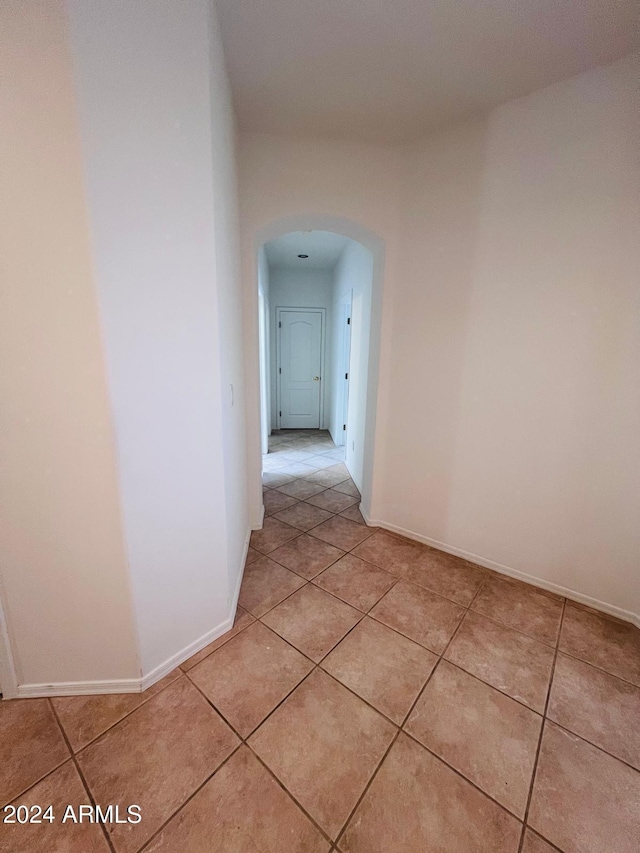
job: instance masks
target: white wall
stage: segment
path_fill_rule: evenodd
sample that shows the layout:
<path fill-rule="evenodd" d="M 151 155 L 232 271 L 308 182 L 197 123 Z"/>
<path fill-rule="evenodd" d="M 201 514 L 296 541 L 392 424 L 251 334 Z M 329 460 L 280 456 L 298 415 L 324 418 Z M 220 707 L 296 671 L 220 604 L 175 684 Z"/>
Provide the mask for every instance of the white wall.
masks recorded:
<path fill-rule="evenodd" d="M 386 251 L 376 435 L 370 516 L 377 521 L 484 562 L 598 602 L 621 615 L 640 612 L 639 476 L 638 333 L 638 209 L 636 56 L 579 76 L 498 108 L 483 118 L 410 147 L 382 148 L 322 140 L 248 134 L 241 138 L 241 199 L 249 386 L 255 385 L 255 239 L 280 221 L 301 216 L 338 216 L 369 229 L 384 239 Z M 254 473 L 257 410 L 248 410 L 250 469 Z"/>
<path fill-rule="evenodd" d="M 396 261 L 395 226 L 398 211 L 399 161 L 394 149 L 326 140 L 240 133 L 239 138 L 239 162 L 242 270 L 245 305 L 245 335 L 248 403 L 247 420 L 250 517 L 254 525 L 260 523 L 262 507 L 259 407 L 258 313 L 257 302 L 257 252 L 261 244 L 291 231 L 315 229 L 339 233 L 370 246 L 376 255 L 374 291 L 381 291 L 382 274 L 392 277 Z M 366 424 L 376 436 L 374 479 L 378 470 L 385 442 L 377 440 L 384 430 L 386 382 L 381 374 L 377 399 L 372 395 L 366 403 L 370 409 Z M 364 483 L 363 498 L 370 510 L 371 494 L 378 492 L 373 481 Z M 379 326 L 380 306 L 374 297 L 373 327 Z M 377 372 L 377 354 L 369 368 Z M 384 297 L 386 305 L 389 300 L 388 292 Z"/>
<path fill-rule="evenodd" d="M 123 512 L 144 674 L 152 672 L 177 654 L 228 623 L 248 532 L 245 493 L 242 341 L 235 264 L 236 255 L 232 117 L 218 36 L 208 0 L 112 0 L 70 0 L 69 5 L 96 271 L 119 458 Z"/>
<path fill-rule="evenodd" d="M 277 309 L 283 307 L 324 308 L 326 320 L 325 337 L 325 362 L 323 380 L 323 418 L 321 429 L 327 429 L 329 425 L 332 399 L 331 384 L 331 370 L 333 323 L 333 275 L 330 269 L 295 270 L 279 268 L 269 269 L 271 320 L 270 344 L 271 348 L 271 427 L 276 430 L 278 409 L 277 400 L 277 343 L 278 333 Z"/>
<path fill-rule="evenodd" d="M 337 355 L 340 342 L 340 332 L 338 325 L 341 304 L 347 294 L 352 292 L 351 335 L 351 345 L 349 375 L 349 393 L 347 419 L 346 463 L 354 481 L 361 491 L 363 486 L 365 432 L 372 300 L 373 258 L 371 251 L 353 240 L 348 240 L 334 271 L 333 302 L 334 319 L 333 352 Z M 337 395 L 342 393 L 343 376 L 341 366 L 336 360 L 333 373 L 333 396 L 332 413 L 339 414 L 340 408 Z M 342 424 L 333 417 L 331 428 L 335 440 L 342 428 Z"/>
<path fill-rule="evenodd" d="M 0 312 L 2 441 L 0 445 L 2 592 L 19 688 L 24 692 L 39 684 L 137 679 L 140 671 L 120 513 L 114 435 L 108 399 L 88 233 L 69 48 L 62 0 L 11 1 L 0 4 L 0 42 L 2 97 L 0 240 L 2 302 Z"/>
<path fill-rule="evenodd" d="M 209 101 L 211 111 L 209 144 L 212 148 L 214 235 L 216 267 L 216 290 L 218 301 L 220 366 L 222 378 L 222 451 L 224 463 L 224 498 L 226 503 L 227 563 L 229 581 L 227 613 L 233 619 L 248 544 L 249 520 L 247 494 L 245 385 L 243 296 L 240 284 L 238 191 L 236 164 L 236 136 L 235 119 L 214 3 L 209 0 L 202 0 L 208 9 L 209 27 L 210 84 Z M 202 3 L 198 2 L 198 15 L 203 15 Z M 182 10 L 183 3 L 176 4 Z"/>
<path fill-rule="evenodd" d="M 258 275 L 259 307 L 260 379 L 261 450 L 263 455 L 268 453 L 268 439 L 272 429 L 271 352 L 271 325 L 270 290 L 269 269 L 264 246 L 260 246 L 258 253 Z"/>
<path fill-rule="evenodd" d="M 633 127 L 637 62 L 627 60 L 559 84 L 495 110 L 484 120 L 439 137 L 409 153 L 406 163 L 401 231 L 405 243 L 392 332 L 395 343 L 391 383 L 391 407 L 397 416 L 395 449 L 389 453 L 385 478 L 388 522 L 631 612 L 640 613 L 640 518 L 639 301 L 637 126 Z"/>

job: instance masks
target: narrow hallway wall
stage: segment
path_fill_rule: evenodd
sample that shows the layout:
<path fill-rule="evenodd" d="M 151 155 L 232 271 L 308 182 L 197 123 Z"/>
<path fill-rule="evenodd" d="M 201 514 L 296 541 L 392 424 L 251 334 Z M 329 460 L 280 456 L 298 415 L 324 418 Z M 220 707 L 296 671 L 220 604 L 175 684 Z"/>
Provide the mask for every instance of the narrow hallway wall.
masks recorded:
<path fill-rule="evenodd" d="M 121 520 L 116 451 L 99 324 L 83 179 L 71 57 L 63 2 L 57 0 L 11 1 L 0 4 L 0 24 L 3 132 L 0 136 L 2 177 L 0 252 L 2 258 L 1 359 L 2 435 L 0 464 L 3 493 L 0 538 L 2 545 L 2 593 L 21 694 L 57 683 L 117 682 L 122 686 L 140 675 L 134 619 Z"/>
<path fill-rule="evenodd" d="M 248 537 L 246 496 L 241 296 L 237 287 L 235 185 L 233 154 L 233 122 L 220 44 L 208 0 L 177 0 L 103 3 L 92 0 L 69 1 L 96 273 L 118 447 L 124 522 L 145 675 L 160 674 L 188 652 L 229 628 Z"/>
<path fill-rule="evenodd" d="M 352 292 L 351 345 L 348 410 L 347 415 L 347 427 L 346 463 L 358 489 L 363 490 L 363 480 L 365 430 L 372 299 L 373 257 L 370 251 L 360 244 L 349 240 L 334 270 L 333 312 L 335 317 L 333 350 L 337 355 L 340 337 L 337 326 L 341 302 L 348 293 Z M 337 396 L 340 391 L 343 376 L 334 371 L 334 412 L 339 412 Z M 334 440 L 342 428 L 342 424 L 334 420 L 331 427 Z"/>

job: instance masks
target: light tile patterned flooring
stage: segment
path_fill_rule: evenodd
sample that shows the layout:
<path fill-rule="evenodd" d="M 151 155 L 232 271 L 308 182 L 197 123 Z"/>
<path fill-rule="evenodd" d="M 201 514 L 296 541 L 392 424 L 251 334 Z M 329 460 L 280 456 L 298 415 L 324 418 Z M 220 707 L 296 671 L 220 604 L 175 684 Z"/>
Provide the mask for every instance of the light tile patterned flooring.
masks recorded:
<path fill-rule="evenodd" d="M 465 561 L 365 525 L 358 511 L 359 495 L 327 433 L 294 432 L 275 435 L 265 465 L 265 528 L 253 534 L 234 628 L 141 695 L 26 700 L 0 703 L 0 794 L 4 803 L 52 805 L 59 816 L 67 803 L 141 804 L 143 819 L 138 826 L 60 825 L 0 825 L 0 851 L 15 853 L 133 853 L 140 850 L 157 853 L 313 853 L 332 850 L 347 853 L 636 853 L 640 848 L 640 633 L 634 627 L 530 586 L 504 578 Z"/>

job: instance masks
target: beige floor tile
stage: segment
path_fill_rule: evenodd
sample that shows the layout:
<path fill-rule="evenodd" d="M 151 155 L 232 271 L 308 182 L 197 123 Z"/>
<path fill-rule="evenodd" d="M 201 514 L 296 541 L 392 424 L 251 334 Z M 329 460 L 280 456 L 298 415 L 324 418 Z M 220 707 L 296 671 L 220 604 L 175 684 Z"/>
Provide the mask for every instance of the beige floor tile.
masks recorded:
<path fill-rule="evenodd" d="M 238 738 L 194 686 L 183 676 L 139 708 L 78 754 L 79 763 L 92 793 L 97 803 L 140 804 L 143 818 L 138 825 L 120 824 L 109 827 L 110 836 L 118 853 L 134 853 L 214 771 L 239 743 Z"/>
<path fill-rule="evenodd" d="M 266 556 L 246 567 L 239 595 L 239 603 L 241 607 L 255 616 L 261 616 L 296 590 L 300 588 L 305 582 L 300 576 L 289 571 Z"/>
<path fill-rule="evenodd" d="M 265 517 L 262 529 L 253 531 L 251 535 L 251 547 L 263 554 L 267 554 L 286 542 L 299 534 L 299 530 L 272 517 Z"/>
<path fill-rule="evenodd" d="M 248 742 L 287 789 L 329 835 L 334 838 L 358 800 L 394 735 L 396 729 L 375 711 L 323 672 L 315 670 L 262 725 Z"/>
<path fill-rule="evenodd" d="M 22 700 L 0 701 L 0 806 L 10 802 L 20 793 L 33 785 L 68 758 L 70 754 L 47 699 L 28 699 Z"/>
<path fill-rule="evenodd" d="M 358 507 L 358 504 L 355 504 L 340 513 L 340 517 L 346 518 L 358 524 L 361 524 L 366 526 L 366 522 L 363 516 Z M 358 501 L 360 500 L 358 497 Z"/>
<path fill-rule="evenodd" d="M 315 470 L 317 470 L 315 465 L 312 461 L 316 457 L 309 457 L 306 462 L 293 462 L 281 469 L 282 473 L 291 475 L 297 478 L 303 477 L 311 473 Z"/>
<path fill-rule="evenodd" d="M 369 613 L 374 618 L 438 654 L 442 653 L 459 624 L 465 612 L 463 608 L 446 599 L 420 587 L 400 581 L 379 601 Z"/>
<path fill-rule="evenodd" d="M 233 626 L 231 629 L 198 652 L 182 664 L 180 668 L 186 672 L 202 661 L 209 655 L 243 630 L 255 620 L 254 616 L 238 606 L 236 610 L 236 614 Z"/>
<path fill-rule="evenodd" d="M 51 804 L 54 818 L 53 824 L 49 822 L 22 824 L 0 822 L 0 852 L 5 853 L 109 853 L 109 847 L 101 827 L 87 822 L 75 823 L 69 818 L 62 823 L 67 806 L 72 806 L 74 814 L 78 815 L 78 806 L 91 803 L 73 762 L 67 761 L 14 802 L 14 806 L 40 806 L 43 812 Z M 126 808 L 120 814 L 126 817 Z M 31 815 L 37 816 L 32 810 Z"/>
<path fill-rule="evenodd" d="M 634 686 L 590 665 L 558 653 L 547 714 L 549 718 L 606 751 L 640 769 L 640 688 Z"/>
<path fill-rule="evenodd" d="M 247 553 L 246 562 L 245 560 L 245 565 L 248 565 L 261 557 L 262 555 L 261 553 L 250 547 L 249 546 Z"/>
<path fill-rule="evenodd" d="M 325 659 L 321 665 L 324 669 L 400 726 L 437 662 L 437 656 L 424 648 L 374 620 L 366 616 Z"/>
<path fill-rule="evenodd" d="M 528 828 L 525 830 L 524 843 L 522 849 L 522 853 L 557 853 L 557 848 L 553 847 Z"/>
<path fill-rule="evenodd" d="M 337 491 L 350 495 L 354 497 L 361 498 L 360 492 L 355 484 L 352 479 L 349 477 L 332 487 Z"/>
<path fill-rule="evenodd" d="M 51 699 L 56 712 L 74 752 L 82 748 L 172 682 L 180 675 L 180 669 L 176 669 L 144 692 L 135 694 L 115 694 L 63 697 Z"/>
<path fill-rule="evenodd" d="M 325 490 L 326 486 L 313 481 L 309 478 L 297 479 L 278 488 L 278 491 L 284 494 L 295 498 L 299 500 L 304 500 Z"/>
<path fill-rule="evenodd" d="M 296 504 L 296 499 L 277 490 L 270 490 L 263 495 L 263 502 L 265 511 L 265 515 L 270 516 Z"/>
<path fill-rule="evenodd" d="M 327 593 L 312 585 L 308 584 L 264 616 L 262 621 L 290 643 L 314 661 L 319 662 L 362 617 L 362 613 Z"/>
<path fill-rule="evenodd" d="M 448 853 L 517 853 L 522 825 L 511 815 L 407 736 L 400 734 L 352 818 L 338 846 L 343 853 Z"/>
<path fill-rule="evenodd" d="M 397 578 L 381 569 L 356 557 L 351 554 L 347 554 L 315 578 L 314 583 L 356 608 L 366 612 L 396 583 Z"/>
<path fill-rule="evenodd" d="M 313 668 L 313 664 L 278 636 L 259 622 L 255 622 L 190 671 L 190 677 L 223 716 L 244 739 L 273 709 Z"/>
<path fill-rule="evenodd" d="M 344 489 L 338 489 L 338 486 L 348 482 L 348 473 L 346 476 L 344 473 L 332 471 L 326 468 L 317 471 L 312 474 L 308 475 L 305 479 L 311 482 L 321 485 L 325 488 L 333 487 L 342 492 Z"/>
<path fill-rule="evenodd" d="M 336 460 L 321 454 L 316 454 L 305 460 L 305 464 L 317 470 L 322 470 L 331 468 L 336 465 Z"/>
<path fill-rule="evenodd" d="M 355 555 L 396 575 L 403 575 L 418 558 L 425 547 L 408 540 L 388 533 L 384 531 L 378 530 L 361 545 L 353 551 Z"/>
<path fill-rule="evenodd" d="M 344 447 L 335 447 L 322 454 L 327 456 L 337 461 L 343 462 L 345 458 L 346 452 Z"/>
<path fill-rule="evenodd" d="M 278 489 L 285 485 L 293 482 L 296 478 L 289 474 L 283 474 L 281 470 L 271 472 L 262 472 L 262 481 L 264 485 L 272 489 Z"/>
<path fill-rule="evenodd" d="M 348 495 L 330 488 L 325 491 L 315 496 L 309 497 L 308 502 L 313 505 L 329 511 L 333 513 L 339 513 L 359 502 L 359 498 Z"/>
<path fill-rule="evenodd" d="M 523 819 L 530 788 L 542 721 L 541 716 L 448 662 L 442 660 L 412 712 L 404 728 L 418 740 L 518 817 Z"/>
<path fill-rule="evenodd" d="M 640 687 L 640 630 L 630 624 L 611 619 L 593 611 L 567 604 L 560 641 L 559 648 L 569 654 L 634 684 Z"/>
<path fill-rule="evenodd" d="M 554 653 L 553 649 L 511 629 L 495 623 L 476 613 L 468 612 L 445 655 L 447 659 L 496 688 L 541 713 L 544 709 L 552 672 Z"/>
<path fill-rule="evenodd" d="M 547 721 L 545 725 L 528 820 L 531 827 L 566 853 L 637 853 L 640 825 L 640 773 L 574 735 Z"/>
<path fill-rule="evenodd" d="M 350 550 L 367 538 L 373 533 L 371 529 L 355 523 L 339 516 L 335 516 L 314 529 L 311 534 L 320 539 L 346 551 Z"/>
<path fill-rule="evenodd" d="M 295 450 L 288 450 L 281 453 L 279 457 L 289 462 L 304 462 L 315 454 L 302 449 L 297 449 Z"/>
<path fill-rule="evenodd" d="M 563 601 L 559 596 L 515 580 L 491 576 L 486 581 L 472 605 L 473 610 L 515 629 L 539 641 L 552 645 L 556 645 L 563 608 Z"/>
<path fill-rule="evenodd" d="M 276 518 L 302 531 L 307 531 L 330 518 L 332 514 L 325 510 L 305 502 L 297 502 L 295 505 L 276 514 Z"/>
<path fill-rule="evenodd" d="M 486 571 L 458 557 L 430 548 L 425 548 L 404 573 L 404 578 L 431 590 L 464 606 L 468 606 L 472 601 L 487 575 Z"/>
<path fill-rule="evenodd" d="M 345 479 L 350 478 L 350 473 L 345 464 L 340 462 L 338 462 L 329 468 L 325 469 L 333 473 L 340 474 L 344 475 Z"/>
<path fill-rule="evenodd" d="M 342 557 L 345 552 L 329 544 L 304 534 L 271 552 L 270 558 L 305 578 L 311 579 Z"/>
<path fill-rule="evenodd" d="M 260 763 L 247 747 L 242 746 L 179 813 L 169 823 L 145 851 L 145 853 L 286 853 L 328 853 L 330 845 L 319 831 Z"/>

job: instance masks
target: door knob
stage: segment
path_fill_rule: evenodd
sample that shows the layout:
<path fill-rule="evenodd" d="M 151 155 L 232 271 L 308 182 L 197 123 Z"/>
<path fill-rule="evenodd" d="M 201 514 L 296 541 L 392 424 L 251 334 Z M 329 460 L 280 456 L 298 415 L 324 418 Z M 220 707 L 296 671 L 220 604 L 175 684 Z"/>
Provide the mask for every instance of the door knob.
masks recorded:
<path fill-rule="evenodd" d="M 318 376 L 314 376 L 313 379 L 313 381 L 319 381 L 320 379 L 320 377 Z"/>

